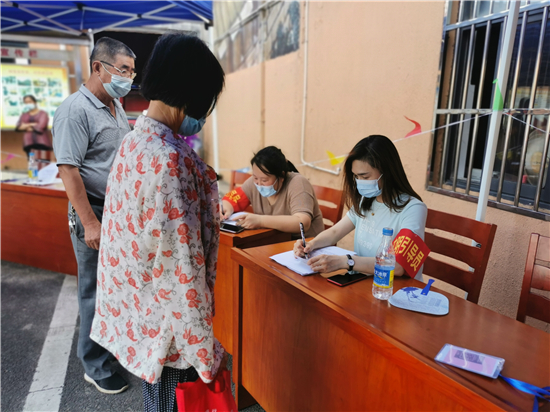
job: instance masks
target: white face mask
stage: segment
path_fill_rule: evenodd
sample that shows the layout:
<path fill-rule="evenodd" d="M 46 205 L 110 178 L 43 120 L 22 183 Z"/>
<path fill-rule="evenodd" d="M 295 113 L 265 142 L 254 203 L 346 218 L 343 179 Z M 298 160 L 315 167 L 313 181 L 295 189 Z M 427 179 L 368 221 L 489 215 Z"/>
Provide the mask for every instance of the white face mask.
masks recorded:
<path fill-rule="evenodd" d="M 28 103 L 23 105 L 23 112 L 28 112 L 34 110 L 36 108 L 36 104 L 32 103 Z"/>

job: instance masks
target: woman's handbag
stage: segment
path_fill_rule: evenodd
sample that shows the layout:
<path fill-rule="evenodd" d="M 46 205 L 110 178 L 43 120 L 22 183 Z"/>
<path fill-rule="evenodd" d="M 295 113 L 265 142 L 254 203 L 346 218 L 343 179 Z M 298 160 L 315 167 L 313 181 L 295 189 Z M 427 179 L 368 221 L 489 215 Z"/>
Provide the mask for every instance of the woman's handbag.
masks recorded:
<path fill-rule="evenodd" d="M 219 371 L 214 381 L 209 384 L 205 384 L 200 378 L 194 382 L 179 383 L 176 388 L 176 395 L 178 412 L 204 412 L 209 411 L 226 412 L 238 412 L 236 404 L 232 394 L 230 372 L 225 367 L 223 371 Z"/>

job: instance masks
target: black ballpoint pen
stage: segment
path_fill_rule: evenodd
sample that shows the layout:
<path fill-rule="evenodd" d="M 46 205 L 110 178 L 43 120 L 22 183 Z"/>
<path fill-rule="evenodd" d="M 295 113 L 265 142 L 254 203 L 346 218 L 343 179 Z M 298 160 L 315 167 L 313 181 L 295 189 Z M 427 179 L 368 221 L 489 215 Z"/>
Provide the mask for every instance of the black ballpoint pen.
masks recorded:
<path fill-rule="evenodd" d="M 300 221 L 300 231 L 304 249 L 305 249 L 306 245 L 306 242 L 305 237 L 303 224 Z M 306 260 L 307 259 L 309 259 L 309 257 L 307 253 L 305 253 Z"/>

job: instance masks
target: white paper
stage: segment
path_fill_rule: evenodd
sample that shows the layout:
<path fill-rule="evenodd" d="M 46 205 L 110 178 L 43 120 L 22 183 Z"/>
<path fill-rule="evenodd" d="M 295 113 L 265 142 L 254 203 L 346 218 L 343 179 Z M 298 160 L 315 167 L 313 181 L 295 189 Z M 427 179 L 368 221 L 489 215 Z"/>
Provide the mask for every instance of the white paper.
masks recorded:
<path fill-rule="evenodd" d="M 54 163 L 50 163 L 50 164 L 38 171 L 38 180 L 45 183 L 47 182 L 50 183 L 54 182 L 57 176 L 58 172 L 58 168 L 56 164 Z"/>
<path fill-rule="evenodd" d="M 308 259 L 302 258 L 296 258 L 293 251 L 288 251 L 269 257 L 273 260 L 282 265 L 303 276 L 310 275 L 316 273 L 308 264 Z M 313 251 L 309 254 L 310 258 L 319 255 L 331 255 L 340 256 L 348 254 L 352 255 L 356 255 L 355 252 L 347 250 L 334 246 L 322 248 Z"/>
<path fill-rule="evenodd" d="M 25 182 L 25 184 L 39 186 L 48 185 L 62 182 L 61 179 L 57 179 L 58 169 L 57 165 L 55 163 L 51 163 L 38 171 L 38 177 L 37 181 L 31 181 Z"/>
<path fill-rule="evenodd" d="M 233 213 L 229 218 L 223 221 L 223 223 L 232 225 L 236 226 L 240 226 L 239 225 L 238 219 L 242 216 L 247 214 L 247 212 L 236 212 L 238 213 Z"/>
<path fill-rule="evenodd" d="M 62 179 L 58 178 L 55 178 L 54 180 L 50 182 L 34 181 L 27 181 L 22 183 L 26 185 L 39 186 L 44 186 L 51 185 L 55 184 L 62 183 Z"/>

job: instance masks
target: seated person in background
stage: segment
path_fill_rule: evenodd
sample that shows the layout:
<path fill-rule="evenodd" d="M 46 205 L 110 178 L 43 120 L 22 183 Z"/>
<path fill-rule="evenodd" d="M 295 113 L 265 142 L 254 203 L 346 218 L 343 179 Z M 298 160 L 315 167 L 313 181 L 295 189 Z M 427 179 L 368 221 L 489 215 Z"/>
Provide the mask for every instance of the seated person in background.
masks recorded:
<path fill-rule="evenodd" d="M 304 249 L 301 239 L 294 244 L 294 253 L 298 258 L 316 249 L 335 244 L 355 228 L 354 250 L 358 255 L 353 257 L 355 264 L 353 269 L 359 272 L 374 274 L 374 269 L 376 252 L 382 240 L 382 230 L 385 226 L 393 228 L 394 237 L 403 229 L 409 229 L 424 240 L 425 225 L 427 216 L 427 208 L 419 196 L 412 188 L 408 180 L 398 153 L 391 140 L 382 135 L 372 135 L 358 142 L 347 157 L 344 168 L 344 189 L 346 204 L 349 210 L 342 220 L 307 243 Z M 337 256 L 319 255 L 309 259 L 308 263 L 316 272 L 329 272 L 349 268 L 347 256 Z M 396 262 L 394 276 L 401 276 L 405 273 L 403 267 Z M 422 281 L 422 271 L 419 270 L 415 278 Z"/>
<path fill-rule="evenodd" d="M 291 162 L 287 161 L 281 150 L 273 146 L 269 146 L 259 151 L 251 160 L 253 175 L 240 187 L 227 194 L 223 199 L 223 210 L 222 218 L 227 219 L 235 212 L 244 211 L 251 204 L 254 212 L 239 216 L 239 224 L 247 229 L 270 228 L 300 236 L 300 221 L 304 226 L 304 230 L 307 237 L 317 236 L 324 228 L 323 218 L 312 186 L 308 180 L 300 174 Z"/>

